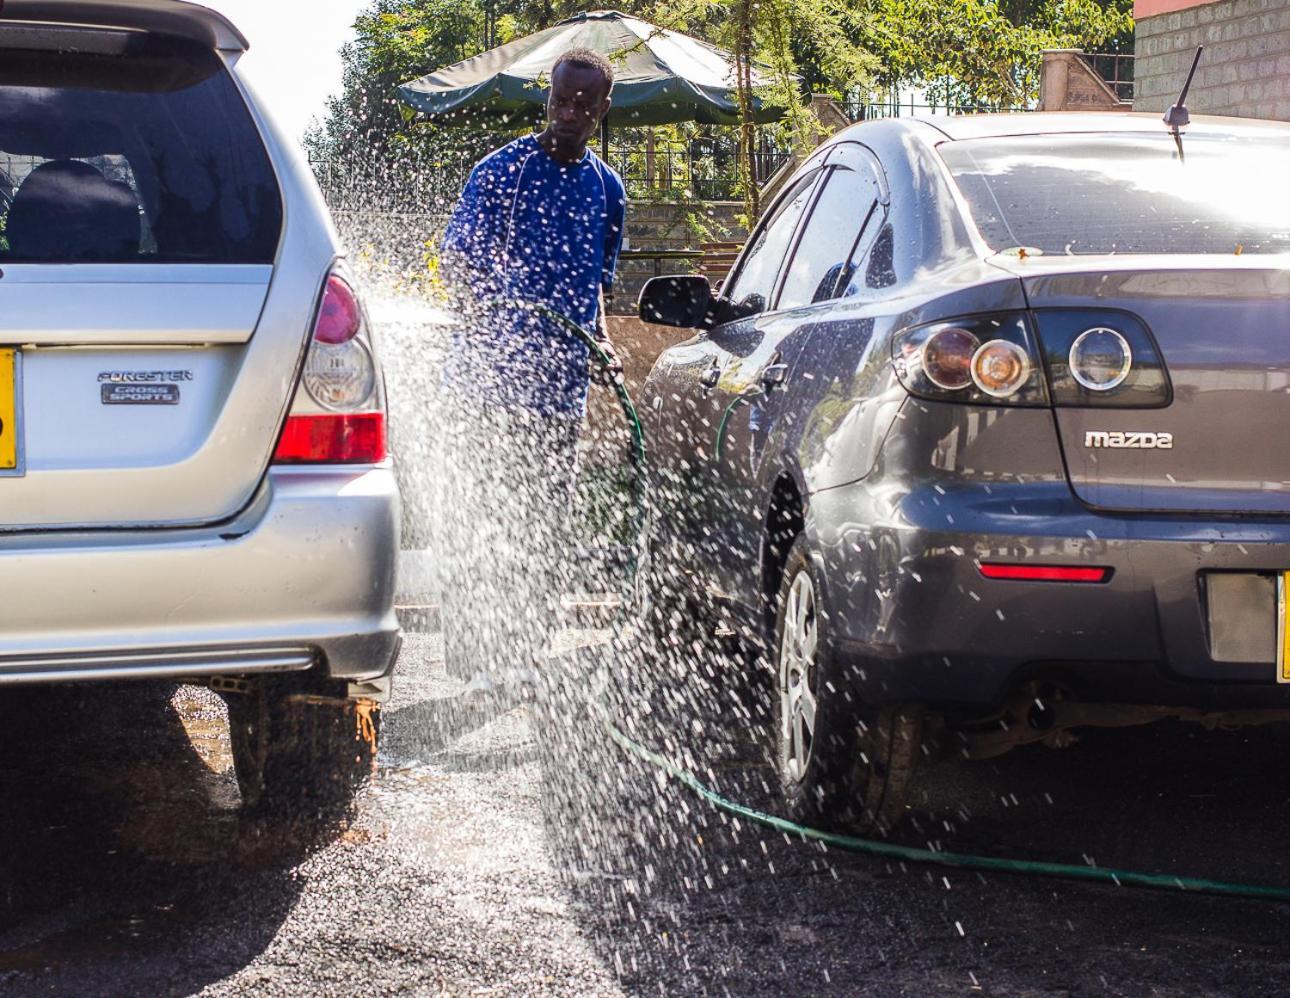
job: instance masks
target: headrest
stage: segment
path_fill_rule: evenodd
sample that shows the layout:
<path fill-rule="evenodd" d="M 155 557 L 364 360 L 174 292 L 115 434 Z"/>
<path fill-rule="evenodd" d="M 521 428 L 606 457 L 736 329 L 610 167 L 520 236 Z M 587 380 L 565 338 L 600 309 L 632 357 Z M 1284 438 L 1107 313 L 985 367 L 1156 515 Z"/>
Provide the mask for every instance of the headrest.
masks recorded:
<path fill-rule="evenodd" d="M 140 239 L 139 203 L 127 184 L 108 180 L 90 164 L 72 160 L 55 160 L 40 165 L 29 174 L 13 197 L 5 227 L 10 261 L 107 262 L 129 262 L 138 257 Z"/>

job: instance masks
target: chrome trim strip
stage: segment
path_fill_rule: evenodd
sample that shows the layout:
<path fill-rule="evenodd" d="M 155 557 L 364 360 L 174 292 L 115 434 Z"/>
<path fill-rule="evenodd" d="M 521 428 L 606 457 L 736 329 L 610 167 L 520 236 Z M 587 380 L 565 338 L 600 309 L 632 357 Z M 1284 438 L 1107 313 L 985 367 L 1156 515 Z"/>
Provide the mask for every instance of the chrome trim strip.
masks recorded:
<path fill-rule="evenodd" d="M 45 683 L 143 678 L 194 678 L 225 674 L 268 673 L 309 670 L 319 659 L 313 649 L 295 647 L 291 648 L 155 649 L 136 652 L 95 653 L 65 655 L 0 657 L 0 686 Z"/>

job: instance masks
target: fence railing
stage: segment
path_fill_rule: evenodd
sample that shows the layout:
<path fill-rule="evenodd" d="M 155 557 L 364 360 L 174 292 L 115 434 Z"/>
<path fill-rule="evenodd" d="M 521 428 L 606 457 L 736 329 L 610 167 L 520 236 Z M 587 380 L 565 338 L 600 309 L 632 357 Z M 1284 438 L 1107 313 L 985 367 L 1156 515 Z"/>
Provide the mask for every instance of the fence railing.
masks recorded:
<path fill-rule="evenodd" d="M 973 114 L 1032 111 L 1034 107 L 1022 105 L 1006 105 L 982 103 L 917 103 L 912 98 L 907 101 L 898 100 L 874 101 L 843 101 L 840 105 L 852 121 L 858 121 L 920 115 L 968 115 Z"/>
<path fill-rule="evenodd" d="M 447 210 L 455 202 L 474 163 L 463 155 L 453 154 L 418 166 L 361 158 L 310 160 L 331 210 L 393 215 Z M 682 194 L 702 202 L 740 199 L 735 135 L 696 139 L 683 144 L 637 142 L 610 146 L 609 163 L 622 175 L 629 197 L 636 199 Z M 915 115 L 962 114 L 1034 110 L 1030 107 L 981 104 L 927 103 L 894 100 L 842 102 L 843 111 L 854 121 Z M 753 180 L 762 186 L 790 159 L 789 153 L 764 141 L 753 157 Z M 1089 59 L 1107 59 L 1113 87 L 1132 86 L 1132 57 L 1093 55 Z"/>
<path fill-rule="evenodd" d="M 663 193 L 687 191 L 692 198 L 711 201 L 732 200 L 739 198 L 736 153 L 732 143 L 694 142 L 682 148 L 651 148 L 647 143 L 627 146 L 611 146 L 609 162 L 623 178 L 629 198 L 644 198 Z M 788 153 L 766 145 L 753 155 L 753 180 L 762 185 L 790 158 Z"/>
<path fill-rule="evenodd" d="M 1133 102 L 1135 87 L 1135 58 L 1134 54 L 1114 53 L 1085 53 L 1083 57 L 1089 64 L 1095 73 L 1109 85 L 1121 102 Z"/>

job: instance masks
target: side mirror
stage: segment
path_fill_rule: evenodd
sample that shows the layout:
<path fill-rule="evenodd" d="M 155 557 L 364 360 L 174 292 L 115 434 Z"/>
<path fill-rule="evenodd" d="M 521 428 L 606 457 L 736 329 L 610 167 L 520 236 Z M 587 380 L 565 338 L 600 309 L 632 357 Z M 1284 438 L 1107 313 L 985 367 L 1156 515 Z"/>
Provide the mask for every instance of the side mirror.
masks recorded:
<path fill-rule="evenodd" d="M 638 315 L 645 322 L 684 328 L 706 328 L 710 325 L 709 316 L 714 300 L 712 289 L 706 277 L 693 275 L 675 275 L 651 278 L 643 287 L 638 302 Z"/>

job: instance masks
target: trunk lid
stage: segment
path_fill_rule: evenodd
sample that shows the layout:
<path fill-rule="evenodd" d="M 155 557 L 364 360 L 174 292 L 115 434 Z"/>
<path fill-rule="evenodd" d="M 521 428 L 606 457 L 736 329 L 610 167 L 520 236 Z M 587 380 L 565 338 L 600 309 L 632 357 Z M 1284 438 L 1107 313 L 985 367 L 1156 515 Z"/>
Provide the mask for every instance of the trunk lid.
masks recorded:
<path fill-rule="evenodd" d="M 207 45 L 176 36 L 88 28 L 85 45 L 67 45 L 67 30 L 25 30 L 8 16 L 0 19 L 0 514 L 0 531 L 55 528 L 167 526 L 215 522 L 239 511 L 261 481 L 289 400 L 318 288 L 276 278 L 274 266 L 283 232 L 282 195 L 258 125 L 222 58 Z"/>
<path fill-rule="evenodd" d="M 1290 327 L 1290 260 L 1283 256 L 1217 258 L 1209 256 L 1159 258 L 996 260 L 1021 278 L 1042 334 L 1044 308 L 1128 311 L 1143 321 L 1153 336 L 1172 383 L 1172 402 L 1156 409 L 1056 408 L 1054 412 L 1071 488 L 1089 506 L 1110 510 L 1192 513 L 1290 514 Z"/>

